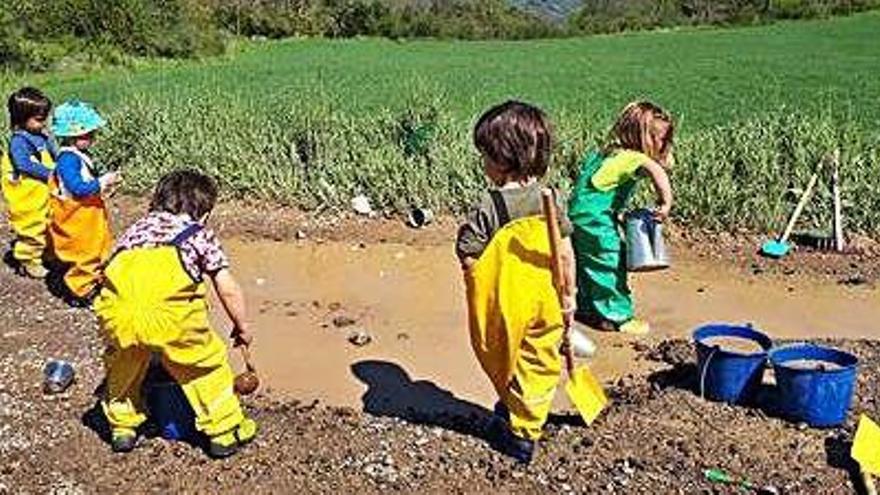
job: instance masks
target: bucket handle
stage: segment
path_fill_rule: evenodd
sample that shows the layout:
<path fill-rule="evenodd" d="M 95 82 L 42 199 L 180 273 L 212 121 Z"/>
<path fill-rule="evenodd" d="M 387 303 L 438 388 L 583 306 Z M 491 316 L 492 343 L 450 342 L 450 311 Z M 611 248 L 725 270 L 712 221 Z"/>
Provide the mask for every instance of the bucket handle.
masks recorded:
<path fill-rule="evenodd" d="M 720 350 L 720 346 L 714 345 L 709 355 L 706 359 L 700 371 L 700 394 L 701 400 L 705 400 L 705 382 L 708 370 L 709 365 L 717 352 Z"/>

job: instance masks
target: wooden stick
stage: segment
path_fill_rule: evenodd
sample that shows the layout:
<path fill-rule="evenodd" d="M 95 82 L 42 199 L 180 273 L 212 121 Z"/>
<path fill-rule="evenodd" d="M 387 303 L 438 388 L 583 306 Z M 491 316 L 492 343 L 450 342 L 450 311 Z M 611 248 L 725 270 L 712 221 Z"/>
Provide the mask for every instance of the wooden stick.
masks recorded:
<path fill-rule="evenodd" d="M 239 348 L 245 365 L 247 370 L 252 372 L 256 370 L 255 369 L 252 363 L 250 354 L 249 349 L 246 345 L 240 345 Z"/>
<path fill-rule="evenodd" d="M 561 247 L 562 242 L 554 192 L 546 187 L 542 192 L 542 206 L 547 226 L 550 243 L 551 259 L 551 269 L 554 283 L 561 308 L 565 310 L 564 296 L 567 292 L 562 260 Z M 570 340 L 570 329 L 567 325 L 567 319 L 563 318 L 566 323 L 564 334 L 564 351 L 567 369 L 569 376 L 573 376 L 574 368 L 574 360 L 573 351 Z"/>
<path fill-rule="evenodd" d="M 561 242 L 561 237 L 556 205 L 553 191 L 546 187 L 542 192 L 542 204 L 549 235 L 551 256 L 551 270 L 553 274 L 553 282 L 561 299 L 564 290 L 564 279 L 560 246 Z"/>
<path fill-rule="evenodd" d="M 844 238 L 842 220 L 842 207 L 840 194 L 839 171 L 839 164 L 840 154 L 839 150 L 835 150 L 832 156 L 832 164 L 833 168 L 832 175 L 832 184 L 833 204 L 834 214 L 833 218 L 834 224 L 833 226 L 835 249 L 838 253 L 844 251 Z"/>
<path fill-rule="evenodd" d="M 823 163 L 821 161 L 816 170 L 811 176 L 807 186 L 790 218 L 782 236 L 779 238 L 779 242 L 786 243 L 791 234 L 797 221 L 806 205 L 819 177 L 819 172 Z"/>
<path fill-rule="evenodd" d="M 877 489 L 873 479 L 872 475 L 866 471 L 860 470 L 861 479 L 864 487 L 866 495 L 878 495 Z"/>

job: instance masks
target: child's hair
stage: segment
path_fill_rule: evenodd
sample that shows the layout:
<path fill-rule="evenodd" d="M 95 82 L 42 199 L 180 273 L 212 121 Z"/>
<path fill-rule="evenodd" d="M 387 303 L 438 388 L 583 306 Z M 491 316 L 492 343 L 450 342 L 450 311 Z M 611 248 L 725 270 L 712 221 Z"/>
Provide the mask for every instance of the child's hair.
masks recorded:
<path fill-rule="evenodd" d="M 661 107 L 649 101 L 642 100 L 629 103 L 621 113 L 611 131 L 604 152 L 609 153 L 617 149 L 625 149 L 644 153 L 654 160 L 659 160 L 666 156 L 673 141 L 675 127 L 671 116 Z M 655 149 L 654 142 L 651 138 L 659 138 L 661 144 L 659 149 Z"/>
<path fill-rule="evenodd" d="M 177 215 L 186 213 L 194 220 L 199 220 L 205 215 L 211 212 L 215 205 L 218 193 L 216 184 L 212 178 L 195 170 L 183 169 L 168 173 L 160 179 L 156 187 L 150 206 L 150 211 L 159 212 L 167 212 Z"/>
<path fill-rule="evenodd" d="M 542 110 L 532 105 L 517 101 L 508 101 L 490 109 L 481 116 L 475 127 L 474 134 L 475 147 L 501 169 L 504 174 L 515 178 L 542 177 L 546 174 L 550 160 L 553 141 L 551 125 L 547 116 Z"/>
<path fill-rule="evenodd" d="M 7 104 L 10 121 L 10 125 L 13 130 L 24 128 L 27 121 L 31 118 L 39 116 L 47 118 L 51 112 L 52 106 L 50 99 L 43 94 L 40 90 L 32 87 L 23 87 L 9 96 Z"/>

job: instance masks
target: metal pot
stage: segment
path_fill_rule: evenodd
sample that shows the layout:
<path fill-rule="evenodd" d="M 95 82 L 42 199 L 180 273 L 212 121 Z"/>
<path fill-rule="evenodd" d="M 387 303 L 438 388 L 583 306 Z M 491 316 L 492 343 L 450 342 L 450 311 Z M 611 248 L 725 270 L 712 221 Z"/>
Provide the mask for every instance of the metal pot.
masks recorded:
<path fill-rule="evenodd" d="M 669 267 L 669 261 L 662 232 L 662 224 L 656 221 L 652 212 L 646 209 L 640 209 L 625 214 L 626 258 L 628 271 L 639 272 L 661 270 Z"/>

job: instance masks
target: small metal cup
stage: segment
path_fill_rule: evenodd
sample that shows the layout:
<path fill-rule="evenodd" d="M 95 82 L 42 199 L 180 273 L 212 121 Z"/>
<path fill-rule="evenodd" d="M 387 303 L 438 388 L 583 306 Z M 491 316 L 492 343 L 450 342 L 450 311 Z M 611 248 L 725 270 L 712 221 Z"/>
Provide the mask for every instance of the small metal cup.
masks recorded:
<path fill-rule="evenodd" d="M 70 386 L 74 379 L 75 373 L 74 369 L 71 363 L 63 360 L 52 359 L 47 362 L 44 368 L 44 381 L 43 388 L 45 393 L 51 394 L 55 394 L 63 392 Z"/>

